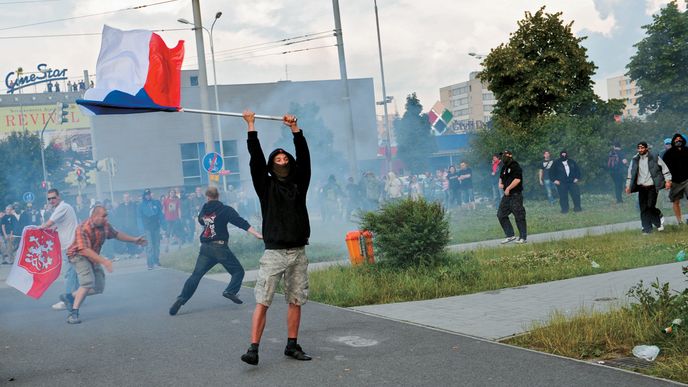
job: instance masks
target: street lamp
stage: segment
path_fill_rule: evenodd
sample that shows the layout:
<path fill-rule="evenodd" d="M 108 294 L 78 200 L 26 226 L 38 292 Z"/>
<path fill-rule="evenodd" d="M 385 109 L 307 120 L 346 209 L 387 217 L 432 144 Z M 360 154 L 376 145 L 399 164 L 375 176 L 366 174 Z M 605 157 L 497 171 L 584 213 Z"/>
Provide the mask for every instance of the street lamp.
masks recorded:
<path fill-rule="evenodd" d="M 214 26 L 217 20 L 222 16 L 222 12 L 218 11 L 216 14 L 210 29 L 209 31 L 206 27 L 201 26 L 201 28 L 209 34 L 212 64 L 213 68 L 214 94 L 216 107 L 216 111 L 220 111 L 219 104 L 218 89 L 216 73 L 216 68 L 214 51 L 213 32 Z M 220 154 L 224 162 L 224 154 L 220 116 L 216 114 L 216 119 L 220 149 Z M 183 18 L 179 18 L 177 21 L 183 24 L 186 24 L 194 26 L 193 30 L 198 28 L 195 24 Z M 227 192 L 226 175 L 222 175 L 223 183 L 223 190 Z"/>
<path fill-rule="evenodd" d="M 391 149 L 391 140 L 388 116 L 387 104 L 392 100 L 386 96 L 386 90 L 384 74 L 383 60 L 381 47 L 380 28 L 379 29 L 378 10 L 376 0 L 374 0 L 374 6 L 376 22 L 378 46 L 380 64 L 383 98 L 382 102 L 384 114 L 384 125 L 386 133 L 387 141 L 386 157 L 387 163 L 387 171 L 392 172 Z"/>

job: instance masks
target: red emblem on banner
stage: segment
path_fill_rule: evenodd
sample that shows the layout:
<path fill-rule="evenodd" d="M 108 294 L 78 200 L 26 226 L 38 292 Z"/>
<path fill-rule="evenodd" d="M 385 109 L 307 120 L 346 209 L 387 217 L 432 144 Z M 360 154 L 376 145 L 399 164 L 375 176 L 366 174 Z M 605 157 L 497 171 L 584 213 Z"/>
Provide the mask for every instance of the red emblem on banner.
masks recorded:
<path fill-rule="evenodd" d="M 26 230 L 22 246 L 22 250 L 19 256 L 20 258 L 18 265 L 34 275 L 41 274 L 45 274 L 61 267 L 61 255 L 58 236 L 56 232 L 51 230 L 45 230 L 34 229 L 30 230 Z"/>

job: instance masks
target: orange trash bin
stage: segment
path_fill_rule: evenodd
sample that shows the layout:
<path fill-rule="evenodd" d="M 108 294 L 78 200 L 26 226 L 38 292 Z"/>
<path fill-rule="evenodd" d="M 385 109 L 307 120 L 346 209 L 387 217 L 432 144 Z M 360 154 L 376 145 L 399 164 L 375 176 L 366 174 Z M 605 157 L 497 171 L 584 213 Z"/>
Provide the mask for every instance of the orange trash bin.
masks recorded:
<path fill-rule="evenodd" d="M 365 230 L 364 231 L 356 230 L 347 233 L 345 239 L 349 255 L 350 261 L 352 265 L 359 265 L 366 262 L 370 264 L 374 263 L 374 258 L 372 238 L 372 232 Z"/>

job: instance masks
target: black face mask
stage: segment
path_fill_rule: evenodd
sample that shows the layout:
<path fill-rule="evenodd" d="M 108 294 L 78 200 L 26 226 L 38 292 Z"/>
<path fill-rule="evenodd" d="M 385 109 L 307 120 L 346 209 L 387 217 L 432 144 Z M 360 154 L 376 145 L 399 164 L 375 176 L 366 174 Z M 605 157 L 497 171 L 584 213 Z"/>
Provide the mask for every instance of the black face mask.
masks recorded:
<path fill-rule="evenodd" d="M 566 154 L 561 154 L 560 157 L 562 160 L 566 160 L 568 159 L 568 155 Z"/>
<path fill-rule="evenodd" d="M 674 146 L 677 147 L 683 147 L 685 145 L 683 141 L 681 140 L 677 140 L 674 142 Z"/>
<path fill-rule="evenodd" d="M 502 159 L 501 157 L 502 162 L 506 165 L 510 164 L 512 160 L 512 156 L 502 155 Z"/>

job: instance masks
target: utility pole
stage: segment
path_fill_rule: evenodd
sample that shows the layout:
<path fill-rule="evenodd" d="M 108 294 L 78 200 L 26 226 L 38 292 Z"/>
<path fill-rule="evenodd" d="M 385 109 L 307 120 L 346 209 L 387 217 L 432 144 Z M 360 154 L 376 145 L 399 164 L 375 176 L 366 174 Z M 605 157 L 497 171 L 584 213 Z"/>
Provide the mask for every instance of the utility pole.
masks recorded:
<path fill-rule="evenodd" d="M 200 7 L 200 0 L 192 0 L 193 15 L 194 21 L 194 25 L 199 27 L 195 29 L 195 37 L 197 52 L 199 76 L 200 104 L 202 110 L 209 110 L 208 85 L 203 35 L 201 14 Z M 203 114 L 201 118 L 202 121 L 203 135 L 205 146 L 205 153 L 214 152 L 214 145 L 211 120 L 209 115 Z"/>
<path fill-rule="evenodd" d="M 350 96 L 350 92 L 347 74 L 344 51 L 343 34 L 341 26 L 339 7 L 339 3 L 338 0 L 333 0 L 333 7 L 338 53 L 340 69 L 340 77 L 342 81 L 343 91 L 343 99 L 346 103 L 348 108 L 347 123 L 349 136 L 347 144 L 348 156 L 350 163 L 350 173 L 351 177 L 356 178 L 358 169 L 357 164 L 357 159 L 355 147 L 355 133 L 353 125 L 353 115 Z"/>

